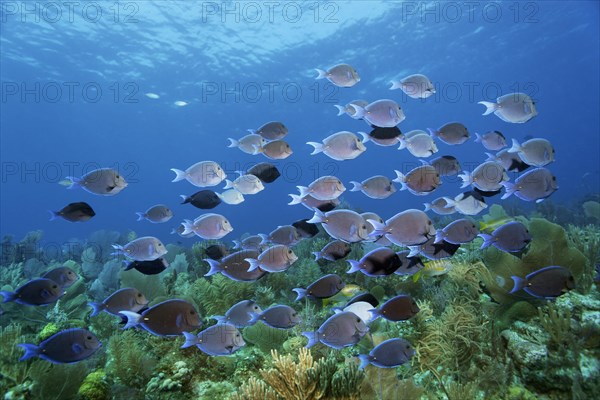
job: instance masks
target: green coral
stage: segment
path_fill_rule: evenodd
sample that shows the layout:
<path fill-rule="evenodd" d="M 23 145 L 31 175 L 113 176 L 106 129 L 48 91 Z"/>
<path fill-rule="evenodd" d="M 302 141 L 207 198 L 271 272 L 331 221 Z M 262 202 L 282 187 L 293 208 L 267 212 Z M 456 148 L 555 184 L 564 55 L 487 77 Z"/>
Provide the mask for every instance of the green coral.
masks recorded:
<path fill-rule="evenodd" d="M 46 324 L 38 334 L 37 337 L 38 341 L 41 342 L 45 340 L 53 335 L 57 333 L 61 330 L 59 326 L 54 323 L 50 323 Z"/>
<path fill-rule="evenodd" d="M 150 378 L 153 368 L 157 361 L 143 344 L 147 342 L 147 334 L 144 332 L 138 332 L 131 330 L 127 330 L 111 337 L 108 343 L 107 350 L 109 357 L 106 366 L 106 373 L 116 382 L 136 388 L 140 388 L 144 387 Z"/>
<path fill-rule="evenodd" d="M 111 399 L 111 395 L 110 386 L 107 382 L 105 372 L 101 369 L 88 374 L 79 388 L 78 394 L 82 400 L 107 400 Z"/>

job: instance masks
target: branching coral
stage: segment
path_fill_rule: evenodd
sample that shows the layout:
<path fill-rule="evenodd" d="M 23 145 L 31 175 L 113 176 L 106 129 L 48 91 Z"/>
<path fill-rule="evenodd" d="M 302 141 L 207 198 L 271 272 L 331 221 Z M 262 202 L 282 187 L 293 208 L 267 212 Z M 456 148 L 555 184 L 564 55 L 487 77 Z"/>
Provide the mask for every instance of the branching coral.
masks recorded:
<path fill-rule="evenodd" d="M 323 398 L 324 394 L 320 389 L 318 385 L 318 376 L 309 372 L 316 365 L 309 350 L 302 348 L 299 353 L 298 362 L 294 362 L 293 356 L 289 355 L 281 356 L 276 350 L 272 350 L 271 354 L 273 362 L 273 368 L 266 370 L 261 370 L 260 373 L 266 383 L 272 387 L 277 393 L 281 397 L 287 400 L 315 400 Z"/>
<path fill-rule="evenodd" d="M 568 343 L 573 343 L 575 339 L 574 335 L 571 329 L 571 313 L 569 309 L 564 308 L 559 310 L 559 309 L 554 303 L 550 303 L 544 308 L 538 308 L 538 314 L 541 326 L 543 327 L 544 331 L 548 333 L 550 337 L 550 346 L 557 348 L 563 347 Z"/>
<path fill-rule="evenodd" d="M 139 388 L 145 386 L 149 379 L 154 365 L 156 361 L 144 347 L 140 343 L 140 338 L 144 336 L 138 332 L 127 330 L 111 337 L 108 343 L 109 360 L 106 366 L 106 371 L 116 382 L 120 382 L 129 386 Z"/>
<path fill-rule="evenodd" d="M 233 394 L 230 398 L 230 400 L 279 400 L 279 398 L 274 390 L 269 387 L 265 382 L 254 377 L 251 377 L 247 382 L 242 385 L 239 392 Z"/>

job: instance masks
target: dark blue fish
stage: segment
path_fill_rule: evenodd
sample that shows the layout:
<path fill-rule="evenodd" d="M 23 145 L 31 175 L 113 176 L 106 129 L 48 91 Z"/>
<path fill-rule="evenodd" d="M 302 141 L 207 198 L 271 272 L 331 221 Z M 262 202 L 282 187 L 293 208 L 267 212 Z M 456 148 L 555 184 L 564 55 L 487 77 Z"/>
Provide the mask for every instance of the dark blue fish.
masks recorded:
<path fill-rule="evenodd" d="M 452 222 L 442 229 L 436 231 L 435 243 L 440 243 L 443 241 L 454 244 L 462 244 L 470 242 L 474 240 L 480 232 L 479 229 L 474 222 L 468 219 L 459 219 Z"/>
<path fill-rule="evenodd" d="M 182 199 L 182 204 L 190 204 L 197 208 L 202 209 L 212 209 L 219 205 L 222 201 L 221 200 L 214 191 L 207 189 L 196 192 L 192 196 L 180 195 Z"/>
<path fill-rule="evenodd" d="M 250 264 L 245 258 L 255 259 L 261 254 L 255 250 L 242 250 L 231 254 L 219 261 L 208 259 L 204 259 L 210 266 L 210 271 L 204 275 L 206 276 L 210 276 L 220 272 L 225 276 L 233 280 L 246 282 L 255 281 L 263 277 L 267 272 L 259 268 L 249 271 Z"/>
<path fill-rule="evenodd" d="M 112 315 L 121 317 L 120 312 L 125 311 L 139 312 L 146 307 L 149 302 L 143 294 L 134 288 L 125 288 L 118 290 L 112 294 L 103 301 L 99 303 L 93 302 L 88 303 L 93 309 L 91 317 L 95 316 L 104 311 Z"/>
<path fill-rule="evenodd" d="M 390 275 L 402 266 L 402 262 L 399 256 L 392 249 L 385 247 L 382 247 L 375 249 L 363 256 L 360 261 L 354 260 L 347 260 L 351 267 L 346 273 L 353 273 L 359 271 L 368 276 L 373 277 L 385 276 Z"/>
<path fill-rule="evenodd" d="M 53 211 L 49 210 L 50 215 L 50 221 L 52 221 L 59 217 L 71 222 L 84 222 L 89 220 L 96 215 L 94 211 L 90 205 L 84 202 L 78 202 L 76 203 L 71 203 L 64 207 L 58 211 Z"/>
<path fill-rule="evenodd" d="M 551 266 L 542 268 L 529 274 L 524 278 L 513 276 L 514 286 L 510 293 L 514 293 L 520 290 L 522 290 L 531 295 L 538 298 L 553 299 L 567 292 L 575 287 L 574 278 L 569 270 L 560 266 Z"/>
<path fill-rule="evenodd" d="M 493 231 L 491 235 L 481 233 L 478 235 L 485 240 L 480 249 L 484 249 L 492 245 L 493 245 L 500 250 L 507 252 L 520 252 L 531 242 L 532 238 L 527 228 L 521 222 L 515 221 L 511 221 L 499 227 Z"/>
<path fill-rule="evenodd" d="M 263 162 L 255 165 L 248 170 L 247 170 L 246 174 L 254 175 L 258 178 L 264 183 L 271 183 L 281 176 L 279 171 L 276 166 L 272 164 L 267 162 Z"/>
<path fill-rule="evenodd" d="M 380 368 L 393 368 L 401 365 L 409 361 L 415 354 L 415 350 L 409 342 L 401 338 L 392 338 L 381 343 L 377 346 L 368 354 L 361 354 L 358 356 L 361 362 L 359 369 L 363 369 L 370 364 Z"/>
<path fill-rule="evenodd" d="M 141 273 L 145 275 L 154 275 L 159 274 L 165 270 L 170 264 L 162 257 L 155 260 L 149 261 L 135 261 L 128 263 L 127 259 L 122 261 L 126 264 L 125 272 L 126 271 L 131 269 L 135 269 Z"/>
<path fill-rule="evenodd" d="M 85 329 L 74 328 L 59 332 L 53 335 L 38 345 L 30 344 L 19 344 L 19 346 L 25 349 L 25 354 L 21 357 L 21 361 L 36 357 L 58 364 L 79 362 L 92 356 L 102 345 L 102 344 L 93 333 Z"/>
<path fill-rule="evenodd" d="M 14 291 L 16 292 L 0 291 L 0 293 L 4 298 L 4 302 L 14 302 L 25 305 L 46 305 L 56 302 L 64 293 L 60 285 L 51 279 L 41 278 L 29 281 Z"/>
<path fill-rule="evenodd" d="M 320 342 L 332 348 L 339 349 L 356 344 L 369 330 L 365 323 L 362 319 L 352 312 L 342 312 L 332 316 L 325 321 L 317 331 L 302 332 L 303 335 L 307 337 L 309 341 L 306 347 L 309 348 Z"/>
<path fill-rule="evenodd" d="M 259 321 L 261 321 L 271 327 L 279 329 L 287 329 L 292 328 L 300 323 L 301 320 L 297 312 L 292 308 L 286 305 L 277 305 L 271 307 L 256 315 L 250 320 L 250 324 L 254 324 Z"/>
<path fill-rule="evenodd" d="M 298 301 L 305 297 L 316 298 L 322 299 L 332 297 L 341 291 L 345 286 L 345 284 L 337 274 L 329 274 L 320 278 L 308 286 L 306 289 L 302 288 L 297 288 L 293 289 L 297 294 L 295 301 Z"/>
<path fill-rule="evenodd" d="M 226 356 L 231 355 L 246 344 L 245 343 L 240 333 L 236 327 L 230 324 L 225 323 L 212 326 L 204 330 L 197 335 L 192 334 L 188 332 L 183 332 L 186 341 L 180 348 L 187 348 L 195 345 L 202 351 L 207 354 L 213 356 Z"/>
<path fill-rule="evenodd" d="M 155 305 L 140 314 L 128 311 L 122 311 L 119 313 L 127 317 L 127 323 L 124 330 L 136 326 L 140 326 L 156 336 L 173 336 L 182 334 L 185 331 L 189 332 L 201 326 L 200 318 L 194 306 L 185 300 L 175 299 L 171 299 Z"/>
<path fill-rule="evenodd" d="M 410 319 L 420 311 L 419 307 L 410 295 L 401 294 L 392 298 L 387 301 L 378 309 L 371 310 L 371 313 L 375 319 L 381 317 L 393 322 L 404 321 Z"/>
<path fill-rule="evenodd" d="M 40 277 L 52 280 L 58 284 L 64 289 L 68 288 L 74 284 L 80 277 L 71 268 L 65 267 L 57 267 L 45 273 Z"/>

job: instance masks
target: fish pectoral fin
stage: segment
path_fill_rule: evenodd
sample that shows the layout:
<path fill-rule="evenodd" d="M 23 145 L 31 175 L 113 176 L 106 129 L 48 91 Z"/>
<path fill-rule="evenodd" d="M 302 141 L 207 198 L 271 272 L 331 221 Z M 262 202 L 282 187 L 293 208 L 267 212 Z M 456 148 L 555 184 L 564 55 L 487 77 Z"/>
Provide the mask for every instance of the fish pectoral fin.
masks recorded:
<path fill-rule="evenodd" d="M 106 187 L 106 191 L 109 192 L 113 191 L 116 187 L 116 185 L 111 185 L 113 186 L 108 186 Z"/>

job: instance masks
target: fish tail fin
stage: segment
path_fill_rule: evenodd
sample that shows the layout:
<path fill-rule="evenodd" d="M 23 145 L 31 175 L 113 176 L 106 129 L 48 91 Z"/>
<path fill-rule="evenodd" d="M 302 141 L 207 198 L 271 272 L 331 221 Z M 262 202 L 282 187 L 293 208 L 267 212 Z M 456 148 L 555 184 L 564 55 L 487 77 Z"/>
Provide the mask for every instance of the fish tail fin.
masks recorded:
<path fill-rule="evenodd" d="M 234 245 L 233 249 L 235 250 L 236 249 L 240 249 L 241 247 L 241 242 L 237 240 L 233 240 Z"/>
<path fill-rule="evenodd" d="M 333 105 L 338 109 L 338 113 L 337 116 L 340 116 L 344 114 L 345 112 L 345 107 L 340 105 Z"/>
<path fill-rule="evenodd" d="M 89 317 L 93 317 L 97 315 L 103 311 L 106 307 L 103 303 L 91 302 L 89 302 L 88 305 L 92 307 L 92 312 Z"/>
<path fill-rule="evenodd" d="M 115 251 L 110 254 L 112 255 L 119 255 L 124 254 L 123 246 L 117 244 L 113 244 L 112 247 Z"/>
<path fill-rule="evenodd" d="M 382 316 L 382 314 L 380 310 L 376 308 L 374 308 L 367 311 L 371 314 L 372 321 L 374 321 Z"/>
<path fill-rule="evenodd" d="M 355 113 L 351 116 L 355 119 L 359 119 L 364 117 L 366 112 L 364 108 L 355 104 L 349 104 L 349 106 L 353 108 L 355 111 Z"/>
<path fill-rule="evenodd" d="M 309 188 L 304 186 L 297 186 L 297 187 L 299 191 L 300 192 L 299 197 L 304 197 L 310 194 L 309 192 Z"/>
<path fill-rule="evenodd" d="M 513 289 L 508 293 L 512 294 L 524 288 L 525 286 L 525 279 L 522 278 L 517 276 L 511 276 L 512 279 L 514 283 Z"/>
<path fill-rule="evenodd" d="M 180 347 L 182 348 L 186 348 L 194 346 L 194 345 L 198 344 L 198 340 L 197 336 L 191 333 L 187 332 L 183 331 L 185 332 L 182 332 L 185 338 L 185 343 Z"/>
<path fill-rule="evenodd" d="M 186 177 L 186 172 L 178 169 L 172 168 L 171 167 L 171 171 L 173 171 L 176 175 L 174 179 L 170 182 L 177 182 L 185 179 Z"/>
<path fill-rule="evenodd" d="M 367 133 L 360 131 L 358 132 L 357 132 L 362 138 L 362 143 L 364 144 L 370 141 L 370 137 Z"/>
<path fill-rule="evenodd" d="M 260 264 L 258 260 L 256 259 L 251 258 L 247 258 L 244 260 L 250 264 L 248 271 L 249 272 L 253 271 L 259 268 Z"/>
<path fill-rule="evenodd" d="M 350 181 L 350 183 L 354 186 L 349 190 L 352 192 L 361 191 L 362 189 L 362 184 L 360 182 L 354 181 Z"/>
<path fill-rule="evenodd" d="M 216 320 L 217 322 L 217 324 L 223 324 L 227 322 L 227 317 L 223 316 L 213 316 L 209 318 L 211 318 Z"/>
<path fill-rule="evenodd" d="M 226 184 L 224 188 L 223 189 L 225 190 L 230 189 L 234 187 L 232 181 L 228 179 L 226 179 Z"/>
<path fill-rule="evenodd" d="M 509 197 L 513 194 L 515 193 L 517 186 L 516 188 L 516 184 L 509 182 L 503 182 L 501 183 L 504 187 L 506 192 L 502 195 L 501 199 L 503 200 Z"/>
<path fill-rule="evenodd" d="M 372 225 L 374 229 L 369 235 L 369 236 L 374 237 L 383 235 L 386 233 L 385 230 L 386 229 L 385 224 L 382 223 L 376 220 L 371 219 L 367 219 L 367 222 L 371 224 Z"/>
<path fill-rule="evenodd" d="M 215 260 L 209 259 L 204 259 L 204 261 L 208 263 L 210 267 L 210 270 L 203 276 L 210 276 L 218 273 L 222 271 L 221 263 Z"/>
<path fill-rule="evenodd" d="M 73 189 L 73 188 L 81 186 L 82 182 L 82 179 L 80 178 L 75 177 L 71 176 L 67 176 L 66 178 L 65 176 L 66 183 L 68 184 L 67 189 Z"/>
<path fill-rule="evenodd" d="M 359 261 L 355 260 L 347 260 L 347 262 L 350 266 L 350 268 L 346 273 L 348 274 L 357 272 L 361 270 L 360 263 Z"/>
<path fill-rule="evenodd" d="M 59 213 L 51 210 L 49 210 L 47 211 L 51 214 L 50 215 L 49 221 L 52 221 L 56 219 L 59 215 Z"/>
<path fill-rule="evenodd" d="M 142 317 L 140 314 L 134 312 L 128 311 L 119 311 L 119 313 L 127 318 L 126 324 L 124 328 L 122 329 L 128 329 L 136 326 L 140 324 Z"/>
<path fill-rule="evenodd" d="M 25 350 L 25 354 L 19 359 L 19 361 L 23 361 L 34 357 L 39 356 L 41 350 L 39 346 L 32 344 L 22 343 L 17 345 Z"/>
<path fill-rule="evenodd" d="M 239 141 L 235 139 L 231 138 L 228 138 L 228 139 L 230 142 L 230 144 L 226 147 L 231 148 L 239 147 Z"/>
<path fill-rule="evenodd" d="M 315 70 L 318 74 L 318 76 L 314 79 L 320 80 L 318 79 L 323 79 L 327 77 L 327 71 L 317 68 L 315 68 Z"/>
<path fill-rule="evenodd" d="M 420 252 L 420 246 L 408 246 L 408 247 L 410 251 L 407 257 L 413 257 L 417 256 Z"/>
<path fill-rule="evenodd" d="M 486 161 L 496 161 L 498 160 L 497 156 L 491 153 L 487 152 L 484 153 L 488 156 L 487 157 Z"/>
<path fill-rule="evenodd" d="M 314 147 L 314 149 L 312 153 L 310 153 L 310 155 L 314 155 L 322 152 L 323 150 L 323 145 L 322 143 L 314 142 L 306 142 L 306 144 L 307 144 Z"/>
<path fill-rule="evenodd" d="M 415 283 L 420 279 L 423 274 L 423 269 L 421 269 L 414 274 L 412 279 Z"/>
<path fill-rule="evenodd" d="M 256 313 L 253 313 L 252 316 L 248 322 L 248 324 L 253 325 L 257 323 L 260 319 L 261 315 Z"/>
<path fill-rule="evenodd" d="M 312 254 L 313 254 L 315 258 L 315 262 L 322 258 L 322 253 L 320 252 L 312 252 Z"/>
<path fill-rule="evenodd" d="M 480 134 L 476 132 L 475 133 L 475 137 L 476 135 L 475 142 L 480 143 L 482 142 L 482 138 Z"/>
<path fill-rule="evenodd" d="M 480 236 L 484 241 L 480 249 L 484 249 L 490 246 L 493 242 L 493 236 L 488 234 L 481 233 L 477 236 Z"/>
<path fill-rule="evenodd" d="M 257 132 L 257 130 L 255 129 L 247 129 L 247 131 L 251 134 L 256 134 Z"/>
<path fill-rule="evenodd" d="M 314 210 L 315 212 L 313 216 L 310 220 L 309 220 L 306 222 L 314 224 L 319 223 L 323 223 L 326 219 L 326 218 L 325 214 L 321 211 L 319 209 L 315 208 Z"/>
<path fill-rule="evenodd" d="M 184 204 L 189 203 L 191 199 L 189 199 L 191 198 L 185 195 L 180 195 L 181 199 L 182 199 L 182 203 L 179 204 Z"/>
<path fill-rule="evenodd" d="M 392 86 L 389 89 L 389 90 L 393 90 L 397 89 L 402 88 L 402 84 L 401 81 L 397 80 L 391 80 L 390 82 Z"/>
<path fill-rule="evenodd" d="M 439 243 L 443 241 L 444 237 L 444 233 L 442 229 L 440 229 L 436 230 L 436 231 L 434 243 Z"/>
<path fill-rule="evenodd" d="M 473 183 L 473 179 L 472 174 L 467 171 L 462 171 L 464 172 L 463 174 L 459 174 L 458 177 L 463 181 L 461 185 L 461 188 L 464 188 L 472 184 Z"/>
<path fill-rule="evenodd" d="M 424 203 L 424 211 L 426 212 L 430 210 L 431 210 L 432 204 L 430 203 Z"/>
<path fill-rule="evenodd" d="M 406 139 L 402 138 L 400 138 L 399 141 L 400 144 L 399 145 L 398 150 L 402 150 L 406 148 L 408 143 L 407 143 Z"/>
<path fill-rule="evenodd" d="M 513 138 L 512 141 L 512 145 L 510 149 L 508 149 L 508 152 L 511 153 L 516 153 L 522 150 L 521 146 L 517 140 Z"/>
<path fill-rule="evenodd" d="M 122 262 L 124 265 L 125 266 L 124 271 L 127 271 L 133 269 L 134 266 L 133 263 L 130 263 L 126 260 L 122 260 Z"/>
<path fill-rule="evenodd" d="M 295 300 L 295 301 L 299 301 L 305 297 L 307 292 L 307 290 L 302 288 L 295 288 L 291 290 L 295 292 L 296 292 L 297 296 Z"/>
<path fill-rule="evenodd" d="M 442 197 L 446 202 L 446 206 L 443 208 L 448 208 L 452 207 L 456 205 L 456 201 L 448 197 L 444 197 L 446 196 Z"/>
<path fill-rule="evenodd" d="M 316 331 L 309 331 L 305 332 L 302 332 L 302 335 L 306 337 L 308 340 L 308 344 L 304 347 L 309 348 L 313 346 L 319 342 L 318 332 Z"/>
<path fill-rule="evenodd" d="M 293 199 L 287 204 L 289 205 L 293 205 L 300 204 L 302 201 L 302 196 L 297 195 L 293 194 L 289 194 L 289 196 Z"/>
<path fill-rule="evenodd" d="M 257 235 L 261 237 L 261 243 L 260 241 L 259 245 L 265 245 L 269 243 L 269 239 L 267 235 L 265 234 L 259 234 Z"/>
<path fill-rule="evenodd" d="M 363 370 L 366 366 L 370 364 L 371 356 L 367 354 L 359 354 L 358 357 L 360 361 L 360 364 L 358 368 L 359 370 Z"/>
<path fill-rule="evenodd" d="M 138 216 L 137 221 L 140 221 L 144 220 L 146 216 L 144 212 L 136 212 L 137 216 Z"/>
<path fill-rule="evenodd" d="M 404 174 L 397 170 L 394 170 L 397 176 L 396 178 L 392 180 L 392 182 L 396 182 L 401 184 L 401 188 L 400 189 L 401 191 L 409 189 L 406 183 L 406 178 Z"/>
<path fill-rule="evenodd" d="M 435 130 L 431 128 L 427 128 L 427 130 L 429 133 L 429 134 L 432 138 L 434 137 L 438 137 L 439 135 L 439 131 Z"/>
<path fill-rule="evenodd" d="M 12 302 L 16 300 L 17 298 L 17 293 L 15 292 L 4 291 L 0 291 L 0 295 L 2 295 L 4 299 L 3 302 L 4 303 L 8 302 Z"/>
<path fill-rule="evenodd" d="M 485 112 L 481 115 L 488 115 L 494 112 L 498 109 L 498 107 L 496 103 L 484 101 L 481 101 L 477 103 L 485 106 L 486 108 Z"/>

